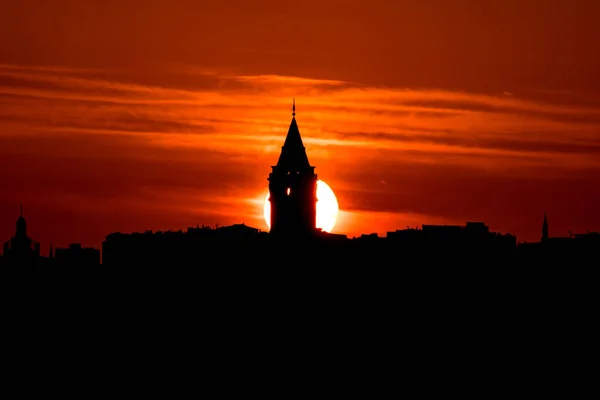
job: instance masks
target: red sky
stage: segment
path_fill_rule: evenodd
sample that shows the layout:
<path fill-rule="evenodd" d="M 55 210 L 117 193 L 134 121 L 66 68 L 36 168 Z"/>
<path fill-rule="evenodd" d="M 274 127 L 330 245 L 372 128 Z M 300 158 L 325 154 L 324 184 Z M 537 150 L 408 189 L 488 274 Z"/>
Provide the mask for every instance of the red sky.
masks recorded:
<path fill-rule="evenodd" d="M 60 247 L 72 242 L 98 246 L 107 233 L 182 228 L 197 224 L 240 223 L 267 229 L 261 215 L 270 166 L 275 163 L 289 125 L 292 96 L 297 99 L 297 119 L 312 164 L 337 195 L 342 212 L 335 231 L 355 235 L 430 223 L 463 223 L 469 220 L 486 221 L 494 231 L 515 233 L 520 240 L 539 240 L 544 210 L 548 213 L 551 237 L 600 228 L 600 56 L 598 52 L 600 4 L 596 1 L 472 0 L 310 0 L 306 1 L 88 0 L 0 0 L 0 241 L 12 236 L 21 200 L 31 236 L 41 242 L 44 253 L 50 241 Z"/>

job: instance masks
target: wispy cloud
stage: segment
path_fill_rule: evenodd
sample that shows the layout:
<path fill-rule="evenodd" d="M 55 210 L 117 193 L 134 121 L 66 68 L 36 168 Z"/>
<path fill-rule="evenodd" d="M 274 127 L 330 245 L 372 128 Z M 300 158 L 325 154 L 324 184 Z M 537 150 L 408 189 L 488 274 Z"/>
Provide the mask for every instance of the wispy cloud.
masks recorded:
<path fill-rule="evenodd" d="M 323 139 L 343 137 L 348 145 L 357 140 L 361 146 L 364 140 L 436 143 L 452 147 L 503 149 L 515 151 L 557 152 L 563 140 L 572 144 L 564 146 L 563 153 L 582 153 L 582 146 L 589 146 L 593 150 L 597 139 L 596 130 L 600 120 L 600 107 L 559 106 L 510 96 L 495 96 L 434 90 L 396 90 L 353 86 L 347 82 L 275 76 L 241 76 L 219 75 L 214 71 L 205 74 L 217 80 L 250 83 L 246 90 L 184 90 L 173 88 L 147 86 L 101 79 L 65 76 L 69 69 L 24 69 L 3 65 L 0 69 L 0 90 L 7 105 L 3 112 L 17 119 L 21 110 L 24 118 L 32 120 L 30 107 L 19 107 L 20 102 L 12 100 L 15 96 L 35 99 L 30 105 L 38 116 L 49 115 L 42 123 L 63 118 L 70 119 L 72 127 L 81 127 L 83 119 L 88 118 L 89 128 L 111 130 L 108 119 L 115 130 L 122 130 L 122 124 L 136 130 L 157 133 L 193 132 L 197 128 L 199 133 L 212 130 L 232 134 L 243 127 L 245 133 L 261 135 L 266 131 L 279 132 L 285 129 L 282 119 L 291 97 L 298 97 L 298 110 L 306 136 Z"/>

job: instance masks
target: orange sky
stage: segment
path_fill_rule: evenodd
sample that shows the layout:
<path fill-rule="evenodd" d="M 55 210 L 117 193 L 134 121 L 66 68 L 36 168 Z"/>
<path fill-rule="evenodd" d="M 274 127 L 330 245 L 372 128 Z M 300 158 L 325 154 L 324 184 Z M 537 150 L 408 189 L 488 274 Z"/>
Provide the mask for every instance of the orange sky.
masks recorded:
<path fill-rule="evenodd" d="M 108 232 L 185 228 L 192 225 L 244 223 L 266 230 L 261 210 L 271 165 L 275 163 L 289 125 L 292 96 L 297 98 L 297 119 L 311 161 L 319 176 L 335 190 L 342 212 L 335 231 L 351 235 L 392 230 L 425 223 L 463 223 L 468 220 L 485 220 L 493 230 L 517 234 L 520 240 L 538 240 L 544 211 L 548 212 L 551 236 L 600 229 L 600 57 L 596 49 L 600 36 L 600 5 L 597 1 L 469 0 L 349 0 L 269 1 L 115 0 L 2 0 L 0 22 L 0 241 L 7 240 L 12 234 L 22 200 L 31 236 L 42 243 L 44 254 L 51 239 L 57 247 L 73 242 L 98 246 Z"/>

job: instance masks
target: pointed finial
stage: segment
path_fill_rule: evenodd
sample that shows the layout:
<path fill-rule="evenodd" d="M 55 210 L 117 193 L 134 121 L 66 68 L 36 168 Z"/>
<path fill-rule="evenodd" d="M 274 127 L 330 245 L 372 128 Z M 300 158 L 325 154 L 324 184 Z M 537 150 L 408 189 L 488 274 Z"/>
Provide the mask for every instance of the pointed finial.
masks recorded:
<path fill-rule="evenodd" d="M 23 214 L 23 211 L 22 202 L 20 202 L 20 215 L 22 218 Z"/>
<path fill-rule="evenodd" d="M 295 117 L 296 113 L 295 112 L 295 98 L 293 98 L 292 116 Z"/>

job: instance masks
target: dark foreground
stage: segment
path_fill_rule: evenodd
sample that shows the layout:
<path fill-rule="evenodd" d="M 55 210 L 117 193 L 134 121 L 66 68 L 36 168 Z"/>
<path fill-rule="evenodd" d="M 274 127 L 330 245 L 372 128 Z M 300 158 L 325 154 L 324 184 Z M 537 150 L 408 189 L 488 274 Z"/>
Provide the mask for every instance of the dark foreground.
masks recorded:
<path fill-rule="evenodd" d="M 71 360 L 82 376 L 89 373 L 91 365 L 111 377 L 103 379 L 99 387 L 120 378 L 157 393 L 161 387 L 172 395 L 184 381 L 233 393 L 346 393 L 365 398 L 405 393 L 479 395 L 486 393 L 509 394 L 552 387 L 553 394 L 577 392 L 567 381 L 569 371 L 585 377 L 578 355 L 589 354 L 598 300 L 596 265 L 575 259 L 450 257 L 429 253 L 421 257 L 389 259 L 374 256 L 362 258 L 285 252 L 262 255 L 253 261 L 237 252 L 195 263 L 162 262 L 105 266 L 38 270 L 23 266 L 3 269 L 0 282 L 4 300 L 4 330 L 14 336 L 7 348 L 18 350 L 20 360 L 29 348 L 39 355 L 51 348 L 54 353 L 48 360 Z M 140 374 L 147 379 L 134 380 Z"/>

